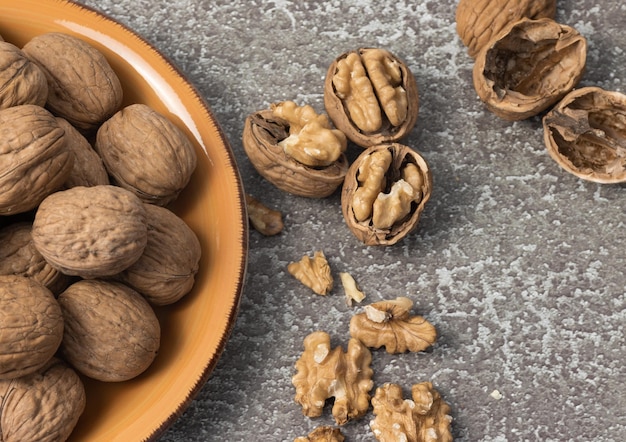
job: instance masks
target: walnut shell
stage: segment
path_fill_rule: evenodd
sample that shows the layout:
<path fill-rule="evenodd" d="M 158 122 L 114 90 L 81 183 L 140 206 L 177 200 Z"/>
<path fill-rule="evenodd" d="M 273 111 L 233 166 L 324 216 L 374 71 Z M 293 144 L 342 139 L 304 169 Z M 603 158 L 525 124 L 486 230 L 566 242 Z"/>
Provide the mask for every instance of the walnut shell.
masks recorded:
<path fill-rule="evenodd" d="M 332 194 L 342 183 L 349 165 L 346 156 L 342 152 L 337 161 L 328 166 L 318 167 L 307 166 L 299 162 L 285 153 L 282 147 L 278 143 L 287 137 L 289 132 L 289 124 L 283 119 L 275 116 L 271 109 L 256 112 L 248 116 L 245 121 L 242 138 L 244 150 L 256 170 L 266 179 L 282 190 L 296 195 L 313 198 L 323 198 Z"/>
<path fill-rule="evenodd" d="M 366 245 L 393 245 L 415 229 L 426 203 L 429 199 L 432 191 L 432 175 L 428 164 L 420 154 L 409 147 L 398 143 L 372 146 L 363 151 L 350 167 L 346 176 L 341 195 L 342 210 L 345 222 L 354 235 Z M 378 202 L 386 203 L 380 206 L 380 210 L 386 223 L 377 225 L 375 206 Z M 409 198 L 404 200 L 392 198 L 393 194 L 408 189 Z M 387 156 L 387 164 L 379 164 L 372 158 Z M 403 205 L 406 210 L 398 210 Z"/>
<path fill-rule="evenodd" d="M 568 26 L 559 24 L 548 18 L 536 20 L 524 18 L 503 29 L 477 56 L 473 71 L 473 83 L 478 95 L 490 111 L 503 119 L 511 121 L 520 120 L 537 115 L 555 104 L 578 83 L 585 69 L 587 44 L 585 38 L 574 29 Z"/>
<path fill-rule="evenodd" d="M 14 275 L 0 275 L 0 379 L 12 379 L 32 373 L 44 366 L 49 359 L 55 354 L 61 342 L 64 325 L 61 310 L 54 296 L 45 286 L 31 278 Z"/>
<path fill-rule="evenodd" d="M 191 142 L 183 132 L 167 118 L 144 104 L 133 104 L 117 112 L 98 129 L 95 148 L 102 158 L 106 168 L 116 184 L 133 192 L 145 202 L 164 206 L 175 199 L 188 183 L 197 163 L 196 153 Z"/>
<path fill-rule="evenodd" d="M 192 289 L 199 266 L 201 251 L 199 240 L 191 228 L 186 224 L 184 220 L 166 208 L 148 204 L 144 204 L 147 216 L 148 238 L 146 247 L 140 258 L 133 264 L 119 275 L 120 280 L 140 293 L 153 305 L 164 305 L 171 304 L 179 300 Z"/>
<path fill-rule="evenodd" d="M 75 187 L 67 190 L 56 192 L 46 198 L 38 207 L 33 224 L 32 235 L 35 246 L 44 258 L 54 267 L 66 274 L 88 278 L 115 275 L 133 264 L 142 254 L 147 242 L 146 213 L 142 202 L 132 193 L 119 187 L 107 185 L 89 187 Z"/>
<path fill-rule="evenodd" d="M 61 442 L 68 439 L 85 408 L 86 402 L 86 395 L 84 386 L 78 374 L 62 360 L 54 357 L 36 372 L 13 380 L 0 381 L 0 432 L 2 442 L 42 441 Z"/>
<path fill-rule="evenodd" d="M 60 188 L 69 175 L 73 164 L 73 158 L 66 148 L 64 132 L 52 114 L 41 106 L 27 104 L 0 110 L 0 214 L 7 215 L 29 211 L 34 208 L 49 194 Z"/>
<path fill-rule="evenodd" d="M 330 65 L 326 75 L 324 87 L 324 102 L 327 113 L 336 127 L 345 133 L 350 140 L 361 147 L 396 142 L 408 135 L 417 122 L 419 107 L 419 96 L 416 80 L 408 66 L 397 56 L 386 50 L 378 48 L 360 48 L 340 55 Z M 337 79 L 341 79 L 342 89 Z"/>
<path fill-rule="evenodd" d="M 79 372 L 93 379 L 108 382 L 117 382 L 132 379 L 145 371 L 152 363 L 157 354 L 160 344 L 160 325 L 155 313 L 146 300 L 138 293 L 121 283 L 98 280 L 82 280 L 71 285 L 58 298 L 65 322 L 61 352 L 68 362 Z"/>
<path fill-rule="evenodd" d="M 123 92 L 119 78 L 102 53 L 92 45 L 77 37 L 65 33 L 51 32 L 36 36 L 23 46 L 22 51 L 42 69 L 48 83 L 47 107 L 54 115 L 66 119 L 75 127 L 82 131 L 91 131 L 116 112 L 122 104 Z"/>
<path fill-rule="evenodd" d="M 479 52 L 486 45 L 509 24 L 525 17 L 533 19 L 546 18 L 554 19 L 556 11 L 556 0 L 459 0 L 456 11 L 456 30 L 463 43 L 467 46 L 469 55 L 474 58 Z"/>
<path fill-rule="evenodd" d="M 565 170 L 580 178 L 597 183 L 617 183 L 626 182 L 626 123 L 624 119 L 626 112 L 626 95 L 618 92 L 604 90 L 598 87 L 584 87 L 569 93 L 549 112 L 543 117 L 544 139 L 547 150 L 551 157 Z"/>
<path fill-rule="evenodd" d="M 37 65 L 27 58 L 25 54 L 17 47 L 10 43 L 6 42 L 0 41 L 0 108 L 5 108 L 25 104 L 33 104 L 41 106 L 45 105 L 48 94 L 48 87 L 45 75 Z"/>

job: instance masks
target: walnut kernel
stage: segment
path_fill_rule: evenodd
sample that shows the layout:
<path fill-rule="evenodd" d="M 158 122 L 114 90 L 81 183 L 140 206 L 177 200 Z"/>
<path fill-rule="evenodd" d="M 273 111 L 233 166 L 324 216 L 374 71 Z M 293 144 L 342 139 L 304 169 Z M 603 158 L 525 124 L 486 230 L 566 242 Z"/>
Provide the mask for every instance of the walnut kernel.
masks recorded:
<path fill-rule="evenodd" d="M 324 296 L 330 293 L 334 285 L 334 280 L 327 259 L 322 251 L 315 251 L 313 258 L 306 255 L 302 257 L 300 261 L 288 264 L 288 272 L 306 286 L 313 290 L 316 294 Z"/>
<path fill-rule="evenodd" d="M 284 226 L 281 212 L 276 210 L 271 209 L 249 194 L 245 194 L 249 221 L 253 228 L 265 236 L 271 236 L 276 235 L 281 232 Z"/>
<path fill-rule="evenodd" d="M 315 429 L 305 437 L 299 437 L 294 440 L 294 442 L 344 442 L 345 439 L 339 428 L 335 428 L 327 426 L 322 426 Z"/>
<path fill-rule="evenodd" d="M 346 272 L 339 272 L 340 279 L 344 288 L 346 300 L 346 303 L 350 308 L 354 302 L 361 303 L 365 298 L 365 294 L 359 289 L 355 280 L 352 275 Z"/>

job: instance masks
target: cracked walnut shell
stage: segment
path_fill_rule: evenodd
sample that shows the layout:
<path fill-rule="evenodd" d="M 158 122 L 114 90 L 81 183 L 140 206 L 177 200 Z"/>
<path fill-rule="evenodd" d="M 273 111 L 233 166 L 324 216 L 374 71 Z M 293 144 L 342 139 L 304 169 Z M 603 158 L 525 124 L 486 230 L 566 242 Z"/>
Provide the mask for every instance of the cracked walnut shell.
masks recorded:
<path fill-rule="evenodd" d="M 544 139 L 548 153 L 563 169 L 582 179 L 599 183 L 621 183 L 626 181 L 626 95 L 618 92 L 604 90 L 598 87 L 584 87 L 569 93 L 549 112 L 543 117 Z"/>
<path fill-rule="evenodd" d="M 419 99 L 416 79 L 405 63 L 389 51 L 379 48 L 361 48 L 343 54 L 336 58 L 329 67 L 326 76 L 324 90 L 324 104 L 329 116 L 337 128 L 344 132 L 351 141 L 362 147 L 399 141 L 411 131 L 417 121 L 419 106 Z"/>

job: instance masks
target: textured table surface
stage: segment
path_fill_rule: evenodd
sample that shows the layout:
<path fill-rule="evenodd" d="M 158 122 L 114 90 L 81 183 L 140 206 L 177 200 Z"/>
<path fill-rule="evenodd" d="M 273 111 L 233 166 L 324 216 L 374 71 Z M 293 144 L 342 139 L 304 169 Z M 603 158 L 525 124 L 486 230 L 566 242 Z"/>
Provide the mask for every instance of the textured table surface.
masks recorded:
<path fill-rule="evenodd" d="M 396 382 L 408 390 L 413 383 L 431 380 L 452 408 L 454 439 L 466 441 L 626 441 L 626 252 L 626 185 L 601 185 L 582 181 L 560 169 L 545 151 L 539 117 L 513 124 L 496 118 L 479 101 L 471 83 L 472 62 L 455 33 L 455 0 L 334 0 L 321 2 L 289 0 L 86 0 L 82 1 L 132 28 L 170 58 L 203 94 L 233 146 L 246 191 L 284 214 L 285 230 L 277 237 L 264 237 L 251 230 L 248 273 L 236 327 L 211 378 L 181 418 L 163 436 L 162 441 L 290 441 L 320 425 L 333 425 L 328 409 L 320 419 L 305 418 L 295 401 L 291 379 L 304 337 L 316 329 L 329 332 L 335 345 L 347 345 L 349 320 L 359 308 L 347 308 L 339 279 L 328 297 L 315 296 L 286 272 L 287 263 L 323 249 L 335 275 L 344 271 L 353 275 L 367 296 L 365 303 L 407 295 L 415 302 L 414 310 L 436 325 L 440 338 L 427 353 L 390 355 L 379 349 L 373 352 L 374 383 Z M 281 192 L 257 174 L 242 149 L 241 136 L 245 116 L 278 100 L 291 100 L 323 110 L 323 83 L 327 67 L 338 54 L 363 46 L 386 47 L 406 62 L 418 81 L 421 116 L 405 143 L 420 152 L 432 167 L 435 188 L 416 231 L 392 248 L 363 247 L 350 233 L 341 216 L 339 194 L 317 201 Z M 588 40 L 587 69 L 581 83 L 626 92 L 626 6 L 619 0 L 559 0 L 556 20 L 577 28 Z M 349 441 L 373 440 L 369 415 L 341 428 Z"/>

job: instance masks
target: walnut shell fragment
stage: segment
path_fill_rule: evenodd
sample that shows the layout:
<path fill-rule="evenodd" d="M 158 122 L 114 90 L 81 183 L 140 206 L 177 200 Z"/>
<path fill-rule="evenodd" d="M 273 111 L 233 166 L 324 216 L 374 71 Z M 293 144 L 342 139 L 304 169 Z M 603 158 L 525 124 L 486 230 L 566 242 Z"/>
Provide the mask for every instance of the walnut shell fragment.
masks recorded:
<path fill-rule="evenodd" d="M 387 383 L 377 389 L 372 401 L 373 411 L 375 417 L 370 426 L 377 440 L 382 442 L 393 441 L 419 442 L 432 441 L 451 442 L 453 438 L 450 429 L 452 419 L 449 406 L 429 381 L 412 385 L 411 392 L 412 399 L 404 399 L 402 389 L 398 384 Z"/>
<path fill-rule="evenodd" d="M 548 153 L 563 169 L 582 179 L 599 183 L 617 183 L 626 182 L 626 95 L 618 92 L 604 90 L 598 87 L 584 87 L 569 93 L 549 112 L 543 117 L 544 139 Z"/>
<path fill-rule="evenodd" d="M 305 437 L 299 437 L 294 440 L 294 442 L 344 442 L 345 438 L 341 432 L 340 428 L 335 428 L 327 426 L 322 426 L 315 429 Z"/>
<path fill-rule="evenodd" d="M 86 406 L 86 395 L 84 386 L 80 378 L 75 371 L 60 359 L 54 357 L 43 367 L 36 372 L 16 379 L 0 381 L 0 432 L 3 442 L 46 441 L 55 441 L 62 442 L 68 439 Z"/>
<path fill-rule="evenodd" d="M 322 114 L 316 114 L 310 106 L 300 107 L 309 109 L 305 114 L 311 122 L 307 125 L 305 119 L 297 124 L 298 131 L 292 130 L 293 122 L 298 120 L 295 115 L 297 109 L 293 109 L 292 101 L 272 104 L 271 109 L 261 110 L 250 115 L 245 119 L 242 140 L 244 149 L 252 164 L 259 174 L 280 189 L 295 195 L 312 198 L 323 198 L 332 194 L 342 183 L 349 165 L 344 152 L 348 143 L 342 132 L 332 128 L 326 116 Z M 308 140 L 314 147 L 289 148 L 292 139 Z M 327 139 L 332 141 L 334 155 L 327 153 L 322 142 Z M 318 152 L 314 155 L 305 154 L 306 150 Z M 285 117 L 286 113 L 293 113 L 291 120 Z M 305 157 L 310 157 L 308 163 L 302 162 Z M 299 118 L 303 117 L 303 112 L 299 112 Z M 301 151 L 297 155 L 293 151 Z"/>
<path fill-rule="evenodd" d="M 64 324 L 61 310 L 54 296 L 45 286 L 31 278 L 14 275 L 0 275 L 0 379 L 12 379 L 32 373 L 43 367 L 59 348 L 63 334 Z"/>
<path fill-rule="evenodd" d="M 260 201 L 249 194 L 245 194 L 249 222 L 251 226 L 260 233 L 266 236 L 271 236 L 279 234 L 283 229 L 284 225 L 281 212 L 268 207 Z"/>
<path fill-rule="evenodd" d="M 455 16 L 457 33 L 468 50 L 468 54 L 474 58 L 481 50 L 485 46 L 508 25 L 525 17 L 532 19 L 549 18 L 554 19 L 556 11 L 556 0 L 459 0 Z"/>
<path fill-rule="evenodd" d="M 327 399 L 334 397 L 334 403 L 332 409 L 332 415 L 338 425 L 343 425 L 349 421 L 363 416 L 368 410 L 370 397 L 369 393 L 373 386 L 373 371 L 370 367 L 371 359 L 371 352 L 356 339 L 349 339 L 347 352 L 342 351 L 342 347 L 330 348 L 330 337 L 326 332 L 316 331 L 307 336 L 304 341 L 304 351 L 295 365 L 297 372 L 292 378 L 292 382 L 296 389 L 295 401 L 302 406 L 303 415 L 310 417 L 320 417 Z"/>
<path fill-rule="evenodd" d="M 350 167 L 346 176 L 341 195 L 342 212 L 346 223 L 353 234 L 366 245 L 393 245 L 399 241 L 415 229 L 426 203 L 429 199 L 432 191 L 432 176 L 428 164 L 421 155 L 407 146 L 396 143 L 372 146 L 363 151 Z"/>
<path fill-rule="evenodd" d="M 336 127 L 346 134 L 351 141 L 362 147 L 399 141 L 411 131 L 417 121 L 419 106 L 419 98 L 416 80 L 409 68 L 400 58 L 385 49 L 377 48 L 361 48 L 340 55 L 332 62 L 327 71 L 324 88 L 324 102 L 327 113 Z"/>
<path fill-rule="evenodd" d="M 39 66 L 32 62 L 19 48 L 8 42 L 0 41 L 0 108 L 2 109 L 25 104 L 32 104 L 40 106 L 44 106 L 46 102 L 48 94 L 48 87 L 46 78 Z"/>
<path fill-rule="evenodd" d="M 334 279 L 332 275 L 330 267 L 323 251 L 315 251 L 313 258 L 306 255 L 302 257 L 300 261 L 288 264 L 288 272 L 303 284 L 311 289 L 317 294 L 323 296 L 327 295 L 332 289 L 334 285 Z"/>
<path fill-rule="evenodd" d="M 377 302 L 364 307 L 364 312 L 354 315 L 350 322 L 350 335 L 359 340 L 369 348 L 379 348 L 384 346 L 388 353 L 403 353 L 408 351 L 415 352 L 424 351 L 436 341 L 437 333 L 435 327 L 422 316 L 411 316 L 410 311 L 414 303 L 409 299 L 402 296 L 393 300 Z"/>
<path fill-rule="evenodd" d="M 547 18 L 536 20 L 524 18 L 507 26 L 477 55 L 473 70 L 473 84 L 478 95 L 489 110 L 501 118 L 512 121 L 525 119 L 537 115 L 555 104 L 579 82 L 585 69 L 587 45 L 585 38 L 573 28 L 556 22 Z"/>

